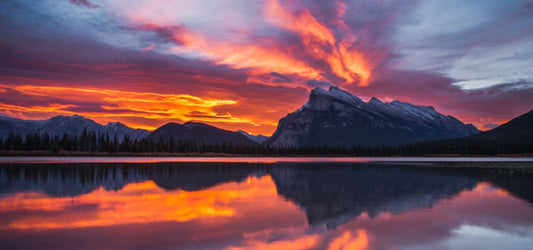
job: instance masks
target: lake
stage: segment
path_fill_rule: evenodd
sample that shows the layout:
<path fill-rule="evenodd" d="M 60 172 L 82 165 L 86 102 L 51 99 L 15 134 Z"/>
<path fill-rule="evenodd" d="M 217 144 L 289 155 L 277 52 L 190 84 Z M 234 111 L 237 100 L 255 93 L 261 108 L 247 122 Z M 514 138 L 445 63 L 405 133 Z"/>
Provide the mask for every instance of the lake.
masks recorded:
<path fill-rule="evenodd" d="M 1 157 L 0 162 L 0 249 L 96 249 L 321 249 L 533 249 L 533 159 L 529 158 L 111 158 Z"/>

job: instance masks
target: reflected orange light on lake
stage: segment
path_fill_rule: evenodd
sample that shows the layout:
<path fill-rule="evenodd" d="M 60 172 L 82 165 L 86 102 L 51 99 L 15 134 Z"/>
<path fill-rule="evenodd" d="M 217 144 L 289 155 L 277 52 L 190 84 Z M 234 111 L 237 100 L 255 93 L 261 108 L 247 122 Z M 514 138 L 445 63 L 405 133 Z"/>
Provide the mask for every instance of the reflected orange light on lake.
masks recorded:
<path fill-rule="evenodd" d="M 209 189 L 190 192 L 180 190 L 166 191 L 157 186 L 153 181 L 129 184 L 119 191 L 106 191 L 102 187 L 88 194 L 72 197 L 50 197 L 42 193 L 18 193 L 4 197 L 0 201 L 0 213 L 4 213 L 20 211 L 36 211 L 45 212 L 44 216 L 36 213 L 29 213 L 25 216 L 20 216 L 6 224 L 0 225 L 0 229 L 26 229 L 35 230 L 58 229 L 116 225 L 123 224 L 163 222 L 181 222 L 199 219 L 220 218 L 237 216 L 239 212 L 236 203 L 245 202 L 252 204 L 251 199 L 273 199 L 277 198 L 276 188 L 270 176 L 259 178 L 249 177 L 245 183 L 238 183 L 234 182 L 219 185 Z M 53 214 L 55 216 L 46 216 L 46 212 Z M 257 204 L 258 207 L 265 204 Z"/>
<path fill-rule="evenodd" d="M 463 192 L 462 195 L 464 196 L 491 197 L 495 197 L 499 196 L 506 197 L 510 195 L 509 192 L 503 189 L 499 188 L 495 188 L 494 186 L 487 182 L 480 182 L 472 191 L 468 192 Z"/>
<path fill-rule="evenodd" d="M 361 201 L 353 206 L 354 210 L 339 210 L 339 204 L 352 198 L 357 192 L 343 195 L 333 188 L 324 196 L 314 195 L 315 187 L 327 190 L 327 186 L 303 181 L 291 175 L 297 172 L 279 170 L 261 176 L 262 169 L 257 174 L 235 175 L 228 180 L 217 174 L 218 181 L 214 182 L 210 180 L 216 174 L 205 170 L 197 172 L 207 179 L 205 183 L 201 178 L 196 181 L 199 186 L 192 186 L 183 178 L 159 178 L 166 175 L 155 175 L 151 180 L 125 184 L 119 177 L 111 184 L 89 185 L 88 189 L 78 190 L 74 197 L 53 197 L 48 194 L 66 195 L 61 187 L 76 189 L 80 187 L 66 185 L 53 186 L 55 178 L 41 178 L 34 181 L 45 183 L 41 192 L 32 191 L 4 193 L 0 200 L 0 242 L 4 239 L 18 239 L 16 235 L 40 236 L 44 242 L 66 239 L 73 242 L 84 237 L 94 237 L 96 244 L 107 241 L 108 246 L 130 246 L 124 248 L 181 248 L 238 250 L 243 249 L 326 249 L 330 250 L 353 249 L 395 249 L 398 245 L 408 249 L 412 246 L 422 246 L 429 249 L 439 248 L 439 243 L 451 238 L 460 244 L 462 237 L 457 230 L 478 229 L 497 231 L 508 225 L 517 225 L 518 229 L 532 225 L 533 212 L 528 202 L 517 198 L 511 189 L 507 191 L 489 182 L 452 178 L 448 185 L 461 184 L 450 196 L 440 196 L 428 202 L 436 190 L 430 189 L 425 193 L 407 193 L 400 198 L 375 205 Z M 358 174 L 345 169 L 338 174 Z M 333 202 L 328 198 L 332 196 L 340 198 Z M 217 171 L 232 171 L 225 168 L 218 168 Z M 366 188 L 354 187 L 364 193 Z M 68 178 L 58 183 L 68 184 Z M 321 176 L 309 174 L 308 178 Z M 454 188 L 445 185 L 440 188 Z M 340 178 L 330 178 L 336 182 Z"/>

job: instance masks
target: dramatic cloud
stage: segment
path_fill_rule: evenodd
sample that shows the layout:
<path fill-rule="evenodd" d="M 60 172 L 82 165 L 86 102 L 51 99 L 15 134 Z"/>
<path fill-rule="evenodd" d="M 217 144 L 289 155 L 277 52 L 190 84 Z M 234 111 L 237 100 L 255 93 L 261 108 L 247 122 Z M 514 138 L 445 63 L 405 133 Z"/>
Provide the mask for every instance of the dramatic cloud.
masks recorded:
<path fill-rule="evenodd" d="M 495 85 L 525 81 L 533 83 L 533 52 L 527 48 L 533 47 L 533 17 L 526 1 L 467 1 L 454 0 L 442 2 L 424 1 L 410 13 L 398 20 L 397 27 L 394 37 L 395 47 L 399 53 L 404 55 L 397 61 L 397 66 L 405 69 L 418 70 L 433 70 L 454 79 L 454 84 L 464 89 L 477 89 Z"/>
<path fill-rule="evenodd" d="M 438 111 L 452 115 L 485 129 L 532 109 L 533 75 L 533 27 L 532 4 L 525 1 L 394 1 L 240 0 L 219 1 L 115 0 L 87 0 L 53 1 L 8 0 L 0 2 L 0 85 L 0 104 L 5 115 L 37 119 L 48 118 L 54 115 L 78 113 L 105 122 L 118 120 L 134 127 L 153 128 L 170 121 L 179 122 L 195 120 L 234 130 L 241 129 L 254 133 L 272 134 L 278 120 L 304 103 L 311 88 L 336 85 L 364 98 L 376 96 L 386 100 L 396 99 L 435 107 Z M 234 102 L 205 107 L 171 102 L 182 95 L 205 101 L 217 100 Z M 152 102 L 120 100 L 120 94 L 124 98 L 141 98 Z M 48 90 L 39 94 L 35 91 L 27 93 L 28 88 Z"/>
<path fill-rule="evenodd" d="M 9 93 L 9 97 L 5 99 L 5 103 L 0 103 L 0 112 L 23 117 L 40 118 L 41 113 L 56 114 L 79 114 L 103 123 L 111 118 L 125 117 L 131 119 L 138 118 L 149 119 L 157 121 L 164 120 L 175 120 L 183 122 L 192 120 L 206 122 L 214 122 L 255 124 L 251 119 L 233 117 L 230 113 L 220 114 L 214 111 L 217 106 L 234 105 L 239 101 L 203 98 L 187 95 L 182 95 L 151 93 L 120 91 L 105 89 L 89 89 L 25 85 L 12 87 L 0 84 L 0 93 Z M 132 124 L 136 126 L 154 130 L 157 126 L 147 126 L 143 124 Z"/>
<path fill-rule="evenodd" d="M 319 87 L 324 87 L 324 88 L 333 85 L 329 82 L 325 81 L 320 81 L 313 79 L 307 81 L 307 85 L 311 87 L 316 87 L 321 86 Z"/>

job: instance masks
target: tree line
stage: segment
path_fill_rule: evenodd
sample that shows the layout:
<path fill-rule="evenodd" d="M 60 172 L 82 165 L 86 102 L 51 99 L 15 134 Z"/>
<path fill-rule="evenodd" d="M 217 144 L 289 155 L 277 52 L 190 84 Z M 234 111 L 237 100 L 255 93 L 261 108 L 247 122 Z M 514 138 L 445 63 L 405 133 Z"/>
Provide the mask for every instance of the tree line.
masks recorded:
<path fill-rule="evenodd" d="M 348 156 L 413 156 L 436 155 L 488 155 L 511 154 L 524 154 L 533 153 L 533 144 L 524 142 L 520 143 L 498 142 L 479 142 L 456 139 L 396 145 L 386 145 L 364 146 L 360 145 L 346 146 L 325 146 L 279 147 L 259 144 L 253 145 L 249 144 L 244 145 L 229 143 L 222 143 L 208 144 L 200 142 L 175 140 L 171 137 L 167 140 L 154 140 L 150 138 L 133 139 L 126 135 L 120 140 L 115 136 L 85 130 L 79 135 L 62 134 L 63 136 L 37 133 L 24 135 L 11 134 L 6 139 L 0 139 L 0 150 L 7 151 L 47 151 L 52 153 L 63 152 L 100 152 L 117 153 L 121 152 L 134 153 L 218 153 L 248 155 L 261 155 L 288 156 L 292 155 L 319 156 L 337 155 Z"/>

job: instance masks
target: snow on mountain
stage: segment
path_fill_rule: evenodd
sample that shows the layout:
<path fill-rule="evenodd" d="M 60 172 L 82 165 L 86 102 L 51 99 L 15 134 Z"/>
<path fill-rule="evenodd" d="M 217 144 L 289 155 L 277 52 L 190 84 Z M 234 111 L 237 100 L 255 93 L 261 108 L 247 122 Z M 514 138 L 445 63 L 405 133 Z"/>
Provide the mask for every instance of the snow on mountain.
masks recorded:
<path fill-rule="evenodd" d="M 133 139 L 139 139 L 148 135 L 150 131 L 139 129 L 133 129 L 119 122 L 111 123 L 111 122 L 104 126 L 90 119 L 77 115 L 71 116 L 56 116 L 46 120 L 41 120 L 37 121 L 33 120 L 27 120 L 5 117 L 0 117 L 0 138 L 7 138 L 11 133 L 23 135 L 27 134 L 38 133 L 43 134 L 47 133 L 51 135 L 61 135 L 65 134 L 74 135 L 81 135 L 85 129 L 89 132 L 93 131 L 97 133 L 108 134 L 112 139 L 115 135 L 120 142 L 126 135 Z"/>
<path fill-rule="evenodd" d="M 268 137 L 260 134 L 256 135 L 252 135 L 244 131 L 240 130 L 237 131 L 237 132 L 242 134 L 248 138 L 249 139 L 255 142 L 260 144 L 264 142 Z"/>
<path fill-rule="evenodd" d="M 129 127 L 122 123 L 118 122 L 110 122 L 104 126 L 103 130 L 107 133 L 111 135 L 116 135 L 118 139 L 119 138 L 122 138 L 127 135 L 131 138 L 134 139 L 138 139 L 143 138 L 149 135 L 150 133 L 151 132 L 143 129 L 134 129 Z"/>
<path fill-rule="evenodd" d="M 428 140 L 461 137 L 470 135 L 479 132 L 473 125 L 466 125 L 452 116 L 447 116 L 437 112 L 433 107 L 425 106 L 420 106 L 398 101 L 384 102 L 374 97 L 367 102 L 339 88 L 333 86 L 328 89 L 316 88 L 311 91 L 308 102 L 296 111 L 281 119 L 275 132 L 266 142 L 276 146 L 331 145 L 342 145 L 346 146 L 359 145 L 396 144 Z"/>

